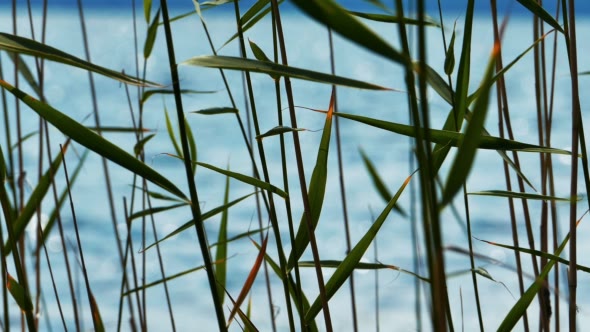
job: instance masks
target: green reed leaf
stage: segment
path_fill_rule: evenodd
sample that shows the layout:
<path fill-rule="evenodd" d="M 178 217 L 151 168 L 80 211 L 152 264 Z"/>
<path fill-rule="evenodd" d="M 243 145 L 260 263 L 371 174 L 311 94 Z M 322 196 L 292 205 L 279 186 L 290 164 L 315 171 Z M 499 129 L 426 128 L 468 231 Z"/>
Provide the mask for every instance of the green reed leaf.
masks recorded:
<path fill-rule="evenodd" d="M 228 209 L 224 209 L 222 213 L 219 227 L 218 240 L 219 245 L 216 247 L 215 260 L 218 262 L 215 266 L 215 273 L 218 284 L 218 293 L 220 297 L 220 301 L 223 305 L 226 285 L 227 269 L 226 265 L 227 255 L 227 236 L 228 214 Z M 228 205 L 229 201 L 230 179 L 228 175 L 226 178 L 224 198 L 224 205 Z"/>
<path fill-rule="evenodd" d="M 374 263 L 358 262 L 354 269 L 357 270 L 378 270 L 383 269 L 394 270 L 406 274 L 413 276 L 425 282 L 430 283 L 430 280 L 413 272 L 403 269 L 394 265 L 378 263 Z M 336 268 L 344 262 L 337 260 L 321 260 L 320 265 L 324 268 Z M 297 264 L 301 267 L 313 267 L 315 266 L 313 261 L 304 261 Z"/>
<path fill-rule="evenodd" d="M 255 137 L 256 140 L 262 140 L 263 138 L 277 135 L 281 135 L 287 133 L 298 131 L 306 131 L 306 129 L 302 128 L 295 128 L 283 126 L 276 126 L 268 131 Z"/>
<path fill-rule="evenodd" d="M 445 74 L 450 75 L 451 75 L 454 69 L 455 63 L 454 44 L 455 40 L 456 26 L 456 21 L 455 23 L 451 39 L 445 56 L 444 68 Z"/>
<path fill-rule="evenodd" d="M 152 4 L 152 0 L 143 0 L 144 14 L 146 22 L 147 23 L 149 23 L 150 19 L 151 10 Z"/>
<path fill-rule="evenodd" d="M 513 330 L 515 326 L 522 317 L 531 303 L 537 295 L 545 283 L 545 281 L 549 273 L 558 260 L 556 259 L 549 259 L 549 260 L 539 275 L 528 288 L 522 296 L 521 296 L 510 310 L 496 331 L 501 332 L 508 332 Z M 569 241 L 570 235 L 569 232 L 555 252 L 554 256 L 558 258 Z M 576 226 L 582 221 L 578 220 Z"/>
<path fill-rule="evenodd" d="M 31 195 L 28 199 L 23 209 L 19 213 L 16 219 L 12 225 L 14 238 L 8 236 L 3 252 L 6 258 L 12 249 L 12 242 L 16 243 L 20 239 L 33 216 L 36 212 L 48 191 L 55 176 L 61 166 L 63 159 L 63 153 L 59 153 L 54 159 L 38 182 Z M 69 144 L 69 140 L 64 146 L 64 154 Z"/>
<path fill-rule="evenodd" d="M 365 82 L 352 79 L 299 68 L 274 63 L 270 62 L 246 59 L 240 57 L 222 56 L 199 56 L 186 60 L 180 64 L 222 69 L 237 70 L 284 76 L 316 82 L 330 84 L 345 86 L 363 89 L 378 90 L 392 90 L 387 88 Z"/>
<path fill-rule="evenodd" d="M 494 48 L 481 84 L 481 90 L 482 92 L 475 102 L 472 115 L 465 132 L 465 136 L 460 145 L 446 180 L 441 200 L 443 206 L 449 203 L 465 182 L 470 172 L 476 153 L 479 148 L 479 143 L 482 138 L 487 137 L 482 135 L 482 132 L 487 114 L 490 91 L 493 83 L 490 81 L 493 76 L 496 58 L 500 50 L 500 46 L 498 43 Z"/>
<path fill-rule="evenodd" d="M 571 155 L 569 151 L 558 149 L 541 147 L 541 146 L 514 141 L 491 136 L 482 136 L 478 144 L 478 148 L 484 149 L 499 150 L 521 151 L 526 152 L 540 152 L 549 153 Z M 415 137 L 416 135 L 414 127 L 397 123 L 389 122 L 361 116 L 338 112 L 335 115 L 399 134 L 411 137 Z M 429 133 L 431 142 L 445 144 L 456 147 L 464 140 L 465 136 L 464 134 L 451 131 L 429 129 Z"/>
<path fill-rule="evenodd" d="M 150 134 L 152 135 L 145 136 L 134 145 L 134 152 L 135 156 L 138 156 L 143 152 L 145 144 L 155 136 L 155 134 Z"/>
<path fill-rule="evenodd" d="M 278 195 L 283 198 L 287 198 L 288 194 L 284 191 L 273 185 L 253 177 L 239 173 L 224 170 L 208 164 L 200 162 L 196 162 L 197 165 L 204 167 L 224 175 L 229 176 L 239 181 L 273 193 Z"/>
<path fill-rule="evenodd" d="M 315 230 L 318 224 L 324 201 L 328 169 L 328 154 L 331 135 L 332 117 L 334 113 L 335 97 L 335 90 L 333 89 L 331 97 L 329 109 L 327 114 L 320 143 L 317 154 L 316 161 L 309 184 L 308 191 L 308 197 L 312 230 Z M 305 213 L 302 214 L 299 225 L 288 261 L 287 268 L 289 270 L 293 268 L 306 249 L 310 241 L 310 235 L 308 231 L 308 221 Z"/>
<path fill-rule="evenodd" d="M 42 93 L 41 89 L 39 85 L 33 75 L 27 64 L 21 56 L 20 54 L 11 52 L 7 52 L 9 57 L 14 64 L 18 60 L 18 65 L 17 67 L 19 72 L 31 87 L 39 99 L 41 99 Z"/>
<path fill-rule="evenodd" d="M 21 310 L 21 311 L 26 312 L 32 312 L 34 307 L 30 297 L 28 297 L 26 292 L 23 286 L 8 273 L 7 276 L 7 282 L 6 286 L 13 298 L 16 302 Z"/>
<path fill-rule="evenodd" d="M 33 40 L 0 32 L 0 49 L 15 53 L 25 54 L 61 63 L 93 72 L 127 84 L 143 86 L 158 86 L 158 84 L 122 74 L 116 71 L 111 70 L 91 63 L 52 47 Z"/>
<path fill-rule="evenodd" d="M 215 208 L 202 214 L 202 220 L 204 221 L 226 210 L 249 197 L 255 193 L 253 193 L 246 195 L 234 200 L 229 203 Z M 168 239 L 173 237 L 186 230 L 194 226 L 194 219 L 186 222 L 175 230 L 165 236 L 142 250 L 144 252 L 158 244 Z"/>
<path fill-rule="evenodd" d="M 173 127 L 172 123 L 169 116 L 166 107 L 165 110 L 165 119 L 167 131 L 168 134 L 171 142 L 173 145 L 175 151 L 178 156 L 182 156 L 183 154 L 178 143 Z"/>
<path fill-rule="evenodd" d="M 555 19 L 537 2 L 534 0 L 517 0 L 519 3 L 529 10 L 532 14 L 537 16 L 555 29 L 563 33 L 565 33 L 563 29 Z"/>
<path fill-rule="evenodd" d="M 35 99 L 4 81 L 0 79 L 0 85 L 21 100 L 40 116 L 46 120 L 71 139 L 111 161 L 157 185 L 171 193 L 181 198 L 186 199 L 186 195 L 165 177 L 117 146 L 83 126 L 66 115 L 46 104 Z"/>
<path fill-rule="evenodd" d="M 204 270 L 206 266 L 203 265 L 193 268 L 171 275 L 159 280 L 145 284 L 145 285 L 129 290 L 121 294 L 121 296 L 127 296 L 136 292 L 145 290 L 152 287 L 175 279 L 189 274 L 200 270 Z"/>
<path fill-rule="evenodd" d="M 358 265 L 364 254 L 375 237 L 407 185 L 413 175 L 410 175 L 405 181 L 364 236 L 359 241 L 336 269 L 334 273 L 328 281 L 325 287 L 326 295 L 329 300 L 345 282 L 350 276 Z M 321 309 L 321 298 L 318 296 L 311 306 L 305 317 L 306 321 L 313 321 Z"/>
<path fill-rule="evenodd" d="M 157 94 L 167 95 L 171 95 L 175 94 L 173 90 L 163 89 L 150 89 L 152 90 L 147 90 L 143 92 L 141 102 L 142 104 L 146 102 L 150 97 Z M 217 91 L 205 91 L 186 89 L 182 89 L 181 88 L 180 93 L 184 95 L 187 94 L 208 94 L 217 93 Z"/>
<path fill-rule="evenodd" d="M 216 107 L 212 108 L 209 108 L 191 112 L 192 113 L 207 115 L 228 114 L 238 114 L 239 110 L 235 108 L 231 107 Z"/>
<path fill-rule="evenodd" d="M 250 40 L 249 39 L 249 43 L 252 51 L 256 59 L 260 61 L 272 62 L 266 55 L 262 49 L 260 47 Z M 274 80 L 278 80 L 280 79 L 280 75 L 273 74 L 269 74 Z"/>
<path fill-rule="evenodd" d="M 371 178 L 375 188 L 385 203 L 387 203 L 391 199 L 392 195 L 385 184 L 372 162 L 368 157 L 363 150 L 359 148 L 359 151 L 363 160 L 365 166 Z M 397 203 L 394 207 L 394 210 L 398 211 L 401 215 L 406 216 L 405 212 Z"/>
<path fill-rule="evenodd" d="M 378 35 L 350 14 L 333 0 L 293 0 L 292 2 L 304 12 L 319 22 L 327 26 L 347 39 L 371 51 L 400 64 L 408 66 L 411 65 L 410 59 L 400 52 L 396 50 Z"/>
<path fill-rule="evenodd" d="M 156 39 L 158 28 L 158 24 L 160 16 L 160 7 L 157 11 L 155 16 L 152 22 L 149 26 L 147 32 L 147 34 L 144 46 L 144 59 L 148 59 L 150 56 Z"/>
<path fill-rule="evenodd" d="M 129 216 L 129 221 L 133 221 L 135 219 L 140 218 L 145 216 L 154 215 L 158 213 L 167 211 L 186 206 L 189 204 L 182 202 L 184 203 L 180 203 L 166 206 L 156 207 L 151 208 L 139 211 L 134 213 Z"/>
<path fill-rule="evenodd" d="M 351 15 L 373 21 L 387 23 L 402 23 L 409 25 L 419 25 L 424 24 L 424 26 L 441 27 L 438 23 L 433 20 L 427 17 L 423 23 L 416 19 L 405 17 L 401 17 L 397 15 L 369 13 L 353 11 L 346 11 Z"/>
<path fill-rule="evenodd" d="M 549 201 L 553 201 L 570 202 L 573 200 L 581 200 L 578 198 L 573 199 L 567 198 L 563 198 L 552 196 L 528 193 L 516 192 L 500 190 L 485 190 L 487 191 L 472 192 L 467 195 L 476 195 L 487 196 L 502 197 L 518 199 L 527 199 Z"/>

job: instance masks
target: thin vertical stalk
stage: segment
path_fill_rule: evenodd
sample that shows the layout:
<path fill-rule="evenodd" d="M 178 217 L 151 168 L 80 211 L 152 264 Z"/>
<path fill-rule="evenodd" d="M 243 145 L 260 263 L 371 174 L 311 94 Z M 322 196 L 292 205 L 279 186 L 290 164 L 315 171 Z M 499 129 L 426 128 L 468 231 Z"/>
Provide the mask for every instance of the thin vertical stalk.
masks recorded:
<path fill-rule="evenodd" d="M 569 35 L 567 36 L 569 41 L 569 58 L 572 94 L 572 132 L 571 141 L 572 145 L 570 185 L 570 197 L 576 197 L 577 193 L 578 171 L 579 141 L 585 139 L 580 133 L 582 116 L 581 115 L 578 82 L 577 45 L 575 15 L 575 1 L 568 0 L 569 26 Z M 570 234 L 569 255 L 570 260 L 568 281 L 569 291 L 569 331 L 576 331 L 577 297 L 577 271 L 576 267 L 577 261 L 577 230 L 576 226 L 577 216 L 577 200 L 572 199 L 570 203 L 570 215 L 569 230 Z"/>
<path fill-rule="evenodd" d="M 169 62 L 176 107 L 181 142 L 184 159 L 185 172 L 190 194 L 191 202 L 191 209 L 200 247 L 207 273 L 213 303 L 216 314 L 217 321 L 220 331 L 226 331 L 225 319 L 219 296 L 217 292 L 217 287 L 211 259 L 207 243 L 197 192 L 196 185 L 193 176 L 190 154 L 186 132 L 186 127 L 181 95 L 180 90 L 180 85 L 175 57 L 174 47 L 168 12 L 167 0 L 160 0 L 165 31 Z"/>
<path fill-rule="evenodd" d="M 315 269 L 323 311 L 325 325 L 328 332 L 332 332 L 332 325 L 327 295 L 325 289 L 325 284 L 320 264 L 320 258 L 314 231 L 313 227 L 309 200 L 301 150 L 301 146 L 298 132 L 294 130 L 293 137 L 298 175 L 304 210 L 305 220 L 310 240 Z M 271 5 L 277 30 L 282 63 L 284 65 L 288 65 L 286 50 L 280 13 L 277 0 L 272 0 Z M 291 124 L 292 128 L 298 128 L 295 111 L 295 107 L 290 78 L 284 77 Z"/>
<path fill-rule="evenodd" d="M 289 292 L 289 275 L 287 270 L 286 259 L 283 248 L 280 232 L 273 195 L 269 192 L 268 196 L 269 206 L 269 215 L 271 224 L 275 237 L 276 245 L 279 257 L 279 264 L 281 271 L 284 294 L 287 308 L 287 312 L 290 329 L 293 331 L 295 326 Z M 244 76 L 247 87 L 247 92 L 256 136 L 261 135 L 259 124 L 253 89 L 249 71 L 245 71 Z M 242 28 L 240 21 L 240 15 L 238 2 L 234 2 L 235 18 L 236 20 L 240 52 L 243 57 L 246 57 L 246 52 Z M 257 146 L 263 173 L 264 181 L 270 183 L 270 178 L 268 170 L 268 165 L 262 140 L 257 140 Z M 274 318 L 274 311 L 271 316 Z"/>
<path fill-rule="evenodd" d="M 83 253 L 82 246 L 79 234 L 79 230 L 72 196 L 71 191 L 70 181 L 67 168 L 67 164 L 65 159 L 64 150 L 61 144 L 60 147 L 60 152 L 64 158 L 63 162 L 63 166 L 66 183 L 66 186 L 68 194 L 72 216 L 73 223 L 76 239 L 77 246 L 79 251 L 82 270 L 87 294 L 89 303 L 89 308 L 94 308 L 93 304 L 91 299 L 93 298 L 87 272 L 86 265 Z M 95 331 L 101 331 L 98 324 L 97 317 L 93 316 L 93 326 Z"/>
<path fill-rule="evenodd" d="M 340 133 L 339 118 L 337 115 L 335 118 L 336 140 L 337 154 L 339 181 L 341 196 L 341 200 L 343 215 L 347 255 L 351 252 L 351 244 L 350 231 L 346 198 L 346 193 L 344 179 L 344 172 L 342 158 L 341 137 Z M 351 306 L 353 326 L 353 331 L 358 331 L 358 320 L 357 316 L 355 292 L 354 279 L 354 273 L 349 276 L 349 282 L 351 298 Z M 329 44 L 330 52 L 330 57 L 331 73 L 335 76 L 335 53 L 333 44 L 332 31 L 328 29 Z M 337 93 L 337 89 L 335 85 L 333 85 L 334 97 L 334 112 L 338 112 Z"/>

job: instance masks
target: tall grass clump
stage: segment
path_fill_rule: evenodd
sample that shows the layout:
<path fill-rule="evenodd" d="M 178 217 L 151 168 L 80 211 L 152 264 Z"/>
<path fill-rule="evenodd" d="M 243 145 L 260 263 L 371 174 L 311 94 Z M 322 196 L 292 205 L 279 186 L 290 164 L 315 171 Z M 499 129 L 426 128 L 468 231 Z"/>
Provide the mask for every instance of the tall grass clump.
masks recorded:
<path fill-rule="evenodd" d="M 58 8 L 46 1 L 0 4 L 0 77 L 3 136 L 0 140 L 2 293 L 1 323 L 3 330 L 244 330 L 253 331 L 482 330 L 580 330 L 589 323 L 588 229 L 584 224 L 590 186 L 583 114 L 588 73 L 587 6 L 564 0 L 549 4 L 534 0 L 500 1 L 388 1 L 281 0 L 161 2 L 151 1 L 119 3 L 107 13 L 79 0 Z"/>

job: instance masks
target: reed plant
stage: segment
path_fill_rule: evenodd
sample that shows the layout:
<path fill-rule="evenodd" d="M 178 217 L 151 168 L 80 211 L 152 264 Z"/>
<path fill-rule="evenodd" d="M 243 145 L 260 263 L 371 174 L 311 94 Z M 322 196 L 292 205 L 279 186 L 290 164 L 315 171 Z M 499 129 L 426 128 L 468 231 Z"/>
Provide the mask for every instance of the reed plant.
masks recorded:
<path fill-rule="evenodd" d="M 125 10 L 132 28 L 127 39 L 134 51 L 124 56 L 134 60 L 130 68 L 108 68 L 93 60 L 93 42 L 82 0 L 72 4 L 80 23 L 81 53 L 46 43 L 51 3 L 25 4 L 13 1 L 1 11 L 11 11 L 12 28 L 0 32 L 0 79 L 4 134 L 0 142 L 1 255 L 3 280 L 1 325 L 4 330 L 86 330 L 91 323 L 94 330 L 229 330 L 316 331 L 385 329 L 448 330 L 578 330 L 589 321 L 582 305 L 588 304 L 588 262 L 581 251 L 590 249 L 577 234 L 586 212 L 590 184 L 582 112 L 581 84 L 588 63 L 577 51 L 588 46 L 576 33 L 576 1 L 562 0 L 548 6 L 535 0 L 517 0 L 513 5 L 532 26 L 527 45 L 513 45 L 512 15 L 492 0 L 488 4 L 467 0 L 463 12 L 446 12 L 448 1 L 367 1 L 360 11 L 354 3 L 325 0 L 201 1 L 170 7 L 166 0 L 129 3 Z M 86 111 L 58 108 L 48 92 L 61 82 L 46 77 L 53 64 L 76 79 L 89 90 Z M 315 25 L 326 34 L 317 37 L 326 54 L 313 68 L 296 65 L 291 54 L 317 51 L 300 41 L 302 32 L 286 28 L 295 11 L 299 26 Z M 128 110 L 126 120 L 101 106 L 101 84 L 112 80 L 121 85 L 118 103 Z M 379 66 L 376 82 L 337 64 L 361 53 L 356 65 Z M 116 261 L 109 283 L 96 285 L 97 255 Z M 482 230 L 481 214 L 500 212 L 492 227 L 509 233 L 499 238 Z M 514 124 L 513 117 L 534 121 L 536 142 L 528 141 Z M 199 38 L 179 39 L 178 23 L 190 21 Z M 192 43 L 208 45 L 208 55 L 179 56 Z M 89 227 L 88 209 L 101 209 L 100 230 Z M 523 104 L 508 88 L 520 84 L 532 98 Z M 207 22 L 220 14 L 229 38 Z M 393 271 L 403 285 L 394 290 L 384 281 Z M 217 83 L 182 78 L 215 74 Z M 485 24 L 490 37 L 478 35 L 475 24 Z M 157 139 L 166 142 L 168 151 L 152 147 Z M 222 154 L 226 163 L 201 157 Z M 475 5 L 485 7 L 485 17 L 477 17 Z M 206 100 L 199 109 L 189 108 L 195 100 Z M 493 299 L 482 287 L 503 294 Z M 38 115 L 37 129 L 30 129 L 34 113 Z M 340 52 L 336 45 L 346 45 L 354 52 Z M 313 105 L 308 93 L 325 104 Z M 19 20 L 31 27 L 22 34 Z M 510 257 L 499 261 L 490 252 Z M 370 218 L 370 224 L 359 225 L 362 218 Z M 396 100 L 387 106 L 376 100 Z"/>

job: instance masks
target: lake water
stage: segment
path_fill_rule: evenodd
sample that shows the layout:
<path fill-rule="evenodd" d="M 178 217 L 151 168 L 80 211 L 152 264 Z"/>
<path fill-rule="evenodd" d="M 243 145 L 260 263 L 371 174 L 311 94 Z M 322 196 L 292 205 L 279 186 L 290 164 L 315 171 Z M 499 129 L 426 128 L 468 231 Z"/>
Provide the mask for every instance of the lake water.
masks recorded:
<path fill-rule="evenodd" d="M 362 147 L 383 175 L 390 190 L 394 192 L 411 172 L 409 164 L 409 139 L 343 119 L 341 126 L 349 215 L 354 245 L 372 224 L 371 211 L 376 215 L 385 207 L 371 184 L 357 148 Z M 116 327 L 120 269 L 99 158 L 91 154 L 73 191 L 90 281 L 108 331 Z M 250 161 L 233 115 L 205 116 L 187 113 L 198 147 L 198 160 L 224 168 L 228 163 L 233 171 L 250 174 Z M 134 73 L 133 25 L 129 15 L 111 11 L 88 11 L 87 24 L 93 62 L 112 69 Z M 169 282 L 176 322 L 178 330 L 216 330 L 205 272 L 201 271 Z M 48 62 L 45 69 L 46 96 L 51 105 L 82 123 L 92 126 L 87 72 Z M 290 65 L 325 72 L 329 71 L 328 33 L 324 28 L 293 12 L 284 17 Z M 413 277 L 392 271 L 380 271 L 380 324 L 384 330 L 415 331 Z M 405 89 L 401 68 L 335 37 L 337 74 L 401 90 Z M 146 146 L 146 162 L 177 184 L 183 185 L 184 170 L 180 162 L 162 154 L 174 151 L 166 133 L 164 107 L 174 116 L 174 100 L 154 95 L 145 105 L 145 126 L 158 134 Z M 506 75 L 516 138 L 527 143 L 537 143 L 534 97 L 532 53 Z M 332 144 L 329 160 L 329 177 L 322 217 L 317 231 L 322 259 L 342 259 L 346 250 L 338 181 L 336 150 Z M 339 111 L 357 114 L 408 124 L 406 94 L 398 92 L 375 92 L 338 88 Z M 486 329 L 496 329 L 519 292 L 515 274 L 499 265 L 478 261 L 500 283 L 478 278 Z M 507 200 L 496 198 L 471 196 L 470 205 L 474 237 L 511 244 Z M 219 92 L 185 97 L 183 101 L 186 112 L 230 104 L 217 70 L 180 66 L 182 88 Z M 413 271 L 409 221 L 393 213 L 378 235 L 379 261 Z M 570 82 L 565 53 L 561 50 L 557 69 L 554 130 L 552 137 L 554 146 L 566 149 L 570 146 Z M 82 40 L 77 13 L 73 11 L 52 10 L 49 15 L 46 43 L 83 58 Z M 103 126 L 131 126 L 130 114 L 124 87 L 115 81 L 95 76 Z M 168 275 L 201 265 L 201 257 L 192 228 L 160 246 Z M 456 328 L 464 323 L 466 331 L 478 328 L 470 274 L 449 278 L 449 291 Z M 173 24 L 178 63 L 194 56 L 211 54 L 200 23 L 195 16 Z M 471 192 L 505 188 L 501 160 L 495 151 L 479 152 L 467 189 Z M 228 291 L 237 295 L 259 251 L 246 239 L 229 245 Z M 298 126 L 310 130 L 300 133 L 307 178 L 311 177 L 325 116 L 301 109 L 298 113 Z M 475 22 L 471 92 L 476 88 L 490 52 L 492 39 L 489 18 L 481 15 Z M 262 132 L 276 126 L 274 84 L 267 75 L 253 75 L 255 94 Z M 503 46 L 505 65 L 533 42 L 530 18 L 510 17 Z M 374 273 L 358 272 L 355 279 L 361 331 L 374 330 Z M 203 212 L 223 203 L 224 177 L 205 169 L 199 169 L 196 179 Z M 327 110 L 331 90 L 330 86 L 294 80 L 293 85 L 296 105 Z M 147 291 L 148 326 L 160 332 L 171 329 L 161 286 Z M 253 197 L 230 210 L 229 227 L 230 236 L 258 227 Z M 74 328 L 65 274 L 57 237 L 51 238 L 48 245 L 69 328 Z M 147 66 L 149 80 L 168 85 L 170 81 L 162 32 Z M 351 330 L 349 291 L 346 284 L 330 302 L 335 330 Z M 131 173 L 110 165 L 121 232 L 125 233 L 122 197 L 130 198 Z M 271 329 L 262 273 L 254 286 L 252 320 L 262 331 Z M 205 15 L 215 45 L 221 46 L 235 31 L 232 14 Z M 579 326 L 590 325 L 590 277 L 581 271 L 578 275 Z M 449 210 L 442 214 L 445 245 L 467 247 L 465 234 Z M 190 212 L 185 209 L 157 216 L 156 223 L 158 235 L 163 237 L 190 219 Z M 265 139 L 272 182 L 282 187 L 278 138 Z M 589 71 L 590 46 L 584 39 L 590 32 L 590 20 L 578 19 L 580 70 Z M 557 196 L 566 197 L 570 191 L 568 158 L 555 157 Z M 443 72 L 442 42 L 439 31 L 431 28 L 428 47 L 431 67 Z M 24 143 L 27 182 L 36 183 L 37 136 Z M 272 54 L 269 20 L 246 34 L 268 54 Z M 431 90 L 430 104 L 433 127 L 440 128 L 450 107 Z M 590 227 L 583 220 L 579 227 L 579 264 L 589 267 Z M 272 285 L 279 330 L 288 328 L 281 285 L 273 277 Z M 513 266 L 513 253 L 476 241 L 474 250 Z M 521 162 L 534 186 L 540 187 L 538 154 L 521 154 Z M 55 331 L 61 328 L 48 276 L 43 282 L 46 305 Z M 447 272 L 469 269 L 468 257 L 447 251 Z M 245 114 L 240 74 L 227 72 L 240 111 Z M 22 105 L 23 133 L 37 131 L 38 116 Z M 154 249 L 147 252 L 147 282 L 161 278 Z M 302 271 L 306 294 L 312 300 L 318 292 L 312 269 Z M 131 134 L 106 134 L 107 138 L 131 152 L 135 141 Z M 294 217 L 301 214 L 296 174 L 290 175 Z M 252 192 L 251 187 L 232 181 L 230 200 Z M 4 8 L 0 13 L 0 32 L 12 32 L 10 12 Z M 371 26 L 397 45 L 393 27 L 375 23 Z M 494 97 L 486 128 L 494 135 L 498 134 Z M 568 205 L 560 204 L 559 216 L 562 239 L 567 229 Z M 533 225 L 538 233 L 541 204 L 531 201 Z M 30 26 L 24 14 L 18 17 L 20 35 L 30 37 Z M 207 222 L 210 242 L 216 240 L 219 217 Z M 8 59 L 3 54 L 4 81 L 14 82 Z M 73 244 L 74 237 L 69 210 L 64 210 L 65 227 Z M 462 16 L 446 16 L 447 25 L 458 19 L 458 41 L 462 38 Z M 140 248 L 140 224 L 133 224 L 134 248 Z M 237 43 L 222 48 L 221 55 L 237 55 Z M 65 137 L 52 130 L 54 152 Z M 529 318 L 536 327 L 537 301 L 532 302 Z M 72 170 L 77 159 L 71 149 L 67 162 Z M 527 272 L 532 272 L 530 257 L 521 256 Z M 140 53 L 143 45 L 144 22 L 140 16 Z M 400 198 L 403 206 L 409 208 L 409 190 Z M 581 91 L 589 91 L 588 78 L 581 77 Z M 86 330 L 91 327 L 89 311 L 83 311 Z M 295 162 L 291 144 L 287 159 L 294 168 Z M 519 230 L 521 245 L 527 244 L 523 226 Z M 375 261 L 371 248 L 364 257 L 367 262 Z M 424 307 L 423 328 L 428 329 L 427 308 Z M 517 206 L 519 226 L 523 224 L 520 202 Z M 276 256 L 273 238 L 269 241 L 270 254 Z M 586 210 L 586 200 L 579 204 L 579 216 Z M 457 199 L 456 207 L 463 216 L 462 199 Z M 567 329 L 567 317 L 562 310 L 562 328 Z M 35 17 L 36 36 L 40 30 L 39 16 Z M 566 295 L 562 293 L 561 310 L 566 308 Z M 582 111 L 589 98 L 582 94 Z M 281 237 L 288 238 L 286 223 Z M 324 268 L 326 280 L 333 271 Z M 9 98 L 9 110 L 14 110 L 14 102 Z M 131 87 L 132 97 L 135 101 L 137 90 Z M 284 221 L 285 213 L 281 209 L 278 216 Z M 49 276 L 43 259 L 43 274 Z M 312 259 L 307 251 L 303 259 Z M 46 213 L 52 205 L 49 198 Z M 461 314 L 461 292 L 464 310 Z"/>

